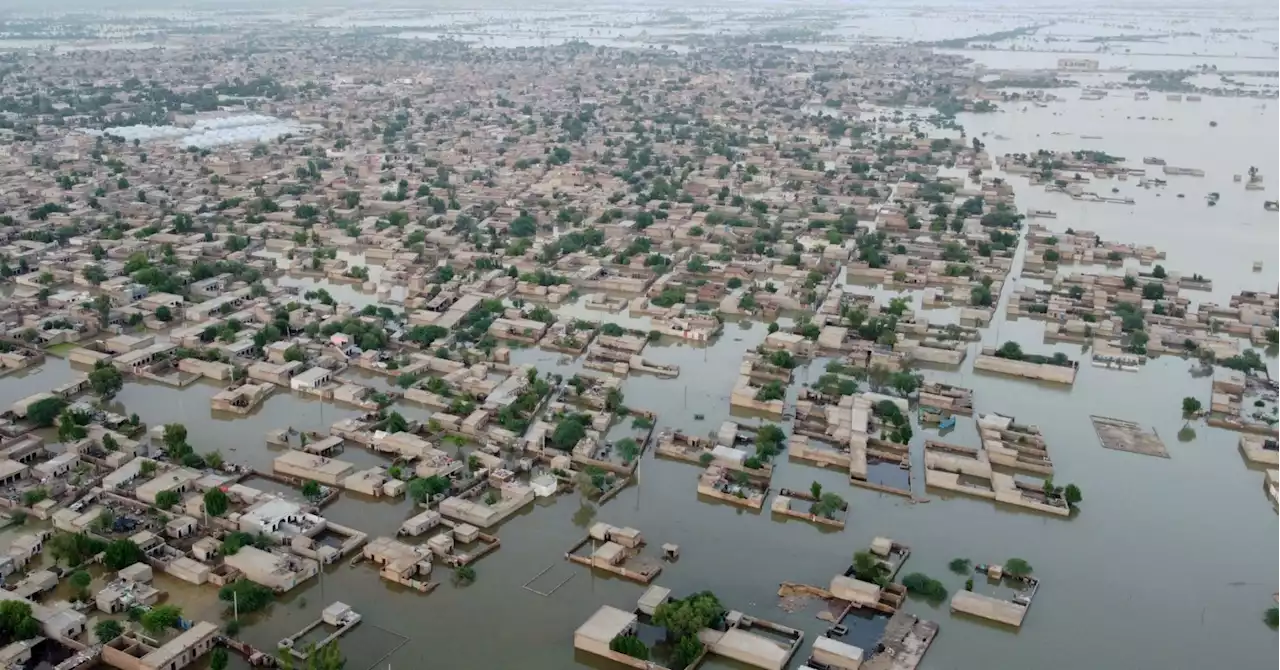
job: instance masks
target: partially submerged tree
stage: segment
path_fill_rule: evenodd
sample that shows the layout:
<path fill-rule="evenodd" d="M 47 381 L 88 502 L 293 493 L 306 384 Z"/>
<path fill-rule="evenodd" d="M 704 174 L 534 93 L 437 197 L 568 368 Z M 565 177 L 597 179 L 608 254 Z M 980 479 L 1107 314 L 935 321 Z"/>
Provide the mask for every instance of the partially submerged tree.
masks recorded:
<path fill-rule="evenodd" d="M 1280 607 L 1274 606 L 1265 611 L 1264 620 L 1269 627 L 1273 629 L 1280 628 Z"/>
<path fill-rule="evenodd" d="M 257 611 L 266 607 L 274 600 L 274 592 L 269 588 L 247 579 L 240 579 L 219 589 L 218 598 L 229 605 L 234 605 L 240 613 L 247 613 Z"/>
<path fill-rule="evenodd" d="M 889 582 L 889 567 L 874 554 L 866 550 L 857 552 L 853 556 L 853 567 L 854 576 L 859 580 L 883 586 Z"/>
<path fill-rule="evenodd" d="M 907 575 L 902 581 L 902 585 L 911 593 L 922 597 L 931 602 L 939 602 L 947 598 L 947 591 L 941 582 L 921 573 L 917 572 Z"/>
<path fill-rule="evenodd" d="M 702 591 L 681 599 L 674 599 L 657 606 L 652 621 L 666 630 L 669 637 L 677 639 L 696 635 L 700 630 L 709 627 L 724 615 L 725 609 L 712 591 Z"/>
<path fill-rule="evenodd" d="M 1033 573 L 1033 568 L 1028 562 L 1023 559 L 1014 557 L 1007 560 L 1003 567 L 1005 573 L 1012 576 L 1021 578 L 1029 576 Z"/>
<path fill-rule="evenodd" d="M 846 505 L 844 499 L 835 493 L 828 492 L 822 494 L 817 502 L 813 503 L 810 508 L 810 512 L 815 515 L 828 519 L 834 519 L 838 513 L 844 510 Z"/>

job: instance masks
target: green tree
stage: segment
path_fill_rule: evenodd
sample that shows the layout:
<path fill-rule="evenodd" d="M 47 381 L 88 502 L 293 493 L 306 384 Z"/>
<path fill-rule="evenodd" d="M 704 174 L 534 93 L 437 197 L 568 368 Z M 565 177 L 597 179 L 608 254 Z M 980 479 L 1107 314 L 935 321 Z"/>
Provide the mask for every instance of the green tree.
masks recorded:
<path fill-rule="evenodd" d="M 931 602 L 939 602 L 945 599 L 947 595 L 947 589 L 937 580 L 933 579 L 922 573 L 917 572 L 910 574 L 903 578 L 902 583 L 909 593 L 920 596 Z"/>
<path fill-rule="evenodd" d="M 30 404 L 27 408 L 27 418 L 38 427 L 51 427 L 68 404 L 66 400 L 60 397 L 55 396 L 42 399 Z"/>
<path fill-rule="evenodd" d="M 89 385 L 94 394 L 104 399 L 110 399 L 123 388 L 124 381 L 121 372 L 111 363 L 104 361 L 99 361 L 88 376 Z"/>
<path fill-rule="evenodd" d="M 225 514 L 229 508 L 230 504 L 230 499 L 228 495 L 219 488 L 214 487 L 206 491 L 203 497 L 205 510 L 209 515 L 220 517 Z"/>
<path fill-rule="evenodd" d="M 463 586 L 473 584 L 477 577 L 475 569 L 469 565 L 462 565 L 455 569 L 453 577 L 455 583 Z"/>
<path fill-rule="evenodd" d="M 1013 341 L 1006 341 L 996 352 L 996 356 L 1012 360 L 1021 360 L 1024 355 L 1019 344 Z"/>
<path fill-rule="evenodd" d="M 22 496 L 22 504 L 26 507 L 32 507 L 48 498 L 48 489 L 43 487 L 38 487 L 24 492 Z"/>
<path fill-rule="evenodd" d="M 210 670 L 226 670 L 229 664 L 229 656 L 225 647 L 221 646 L 216 646 L 212 651 L 210 655 Z"/>
<path fill-rule="evenodd" d="M 41 625 L 33 615 L 31 607 L 28 603 L 15 600 L 5 600 L 0 603 L 0 644 L 9 644 L 13 642 L 30 639 L 41 634 Z"/>
<path fill-rule="evenodd" d="M 124 633 L 124 627 L 120 622 L 112 619 L 102 619 L 97 622 L 94 627 L 94 635 L 100 643 L 105 643 L 118 637 Z"/>
<path fill-rule="evenodd" d="M 180 423 L 170 423 L 164 425 L 162 439 L 167 448 L 171 450 L 181 445 L 185 445 L 187 440 L 188 432 L 185 426 Z"/>
<path fill-rule="evenodd" d="M 1264 620 L 1269 627 L 1273 629 L 1280 627 L 1280 607 L 1274 606 L 1265 611 Z"/>
<path fill-rule="evenodd" d="M 1078 486 L 1073 483 L 1066 485 L 1064 492 L 1064 498 L 1070 507 L 1074 507 L 1082 501 L 1082 493 Z"/>
<path fill-rule="evenodd" d="M 622 391 L 617 388 L 610 388 L 606 395 L 605 404 L 605 409 L 612 413 L 616 413 L 623 408 L 623 403 L 624 399 Z"/>
<path fill-rule="evenodd" d="M 638 638 L 632 635 L 619 635 L 611 640 L 609 646 L 610 650 L 645 661 L 650 658 L 650 653 L 648 647 Z"/>
<path fill-rule="evenodd" d="M 1028 562 L 1023 559 L 1014 557 L 1007 560 L 1003 567 L 1005 573 L 1015 577 L 1025 577 L 1030 575 L 1033 571 L 1032 567 Z"/>
<path fill-rule="evenodd" d="M 181 496 L 176 490 L 165 490 L 157 494 L 155 498 L 155 506 L 162 510 L 167 510 L 181 502 Z"/>
<path fill-rule="evenodd" d="M 118 539 L 105 546 L 104 564 L 111 570 L 120 570 L 145 560 L 145 555 L 138 545 L 130 539 Z"/>
<path fill-rule="evenodd" d="M 816 481 L 812 481 L 810 489 L 810 493 L 813 498 L 818 499 L 821 497 L 823 488 L 821 484 Z"/>
<path fill-rule="evenodd" d="M 96 264 L 90 264 L 85 266 L 82 272 L 82 276 L 88 281 L 95 286 L 100 284 L 107 279 L 107 275 L 100 265 Z"/>
<path fill-rule="evenodd" d="M 76 414 L 69 412 L 65 412 L 59 417 L 58 426 L 58 439 L 63 442 L 72 442 L 84 439 L 87 435 L 87 431 L 77 420 Z"/>
<path fill-rule="evenodd" d="M 949 568 L 952 572 L 962 575 L 968 573 L 972 570 L 972 564 L 969 558 L 955 558 L 950 561 Z"/>
<path fill-rule="evenodd" d="M 853 568 L 854 576 L 859 580 L 883 586 L 887 584 L 889 579 L 889 569 L 887 565 L 872 553 L 868 551 L 858 551 L 853 556 Z"/>
<path fill-rule="evenodd" d="M 155 312 L 155 316 L 159 321 L 167 323 L 172 320 L 173 316 L 171 309 L 166 305 L 160 305 Z"/>
<path fill-rule="evenodd" d="M 230 605 L 234 603 L 240 613 L 250 613 L 263 609 L 274 600 L 274 592 L 269 588 L 247 579 L 241 579 L 224 586 L 219 590 L 218 599 Z"/>
<path fill-rule="evenodd" d="M 409 424 L 405 418 L 397 412 L 393 411 L 387 416 L 385 429 L 387 433 L 407 432 L 409 428 Z"/>
<path fill-rule="evenodd" d="M 657 606 L 652 621 L 666 630 L 669 637 L 679 639 L 690 636 L 696 637 L 697 632 L 712 625 L 722 617 L 725 610 L 716 596 L 710 591 L 702 591 L 681 599 L 674 599 Z"/>
<path fill-rule="evenodd" d="M 766 402 L 785 399 L 786 395 L 786 386 L 779 381 L 775 380 L 771 380 L 759 389 L 754 398 L 759 401 Z"/>
<path fill-rule="evenodd" d="M 177 605 L 166 604 L 154 607 L 142 615 L 140 622 L 145 631 L 153 635 L 157 635 L 170 628 L 177 628 L 183 611 Z"/>
<path fill-rule="evenodd" d="M 898 371 L 891 374 L 889 384 L 900 396 L 907 397 L 916 391 L 922 383 L 923 379 L 920 375 L 905 371 Z"/>
<path fill-rule="evenodd" d="M 317 500 L 322 494 L 322 490 L 320 484 L 313 480 L 308 480 L 303 485 L 301 491 L 304 497 L 310 500 Z"/>
<path fill-rule="evenodd" d="M 703 653 L 703 645 L 697 636 L 692 634 L 683 637 L 678 640 L 673 651 L 673 655 L 677 667 L 687 667 Z"/>
<path fill-rule="evenodd" d="M 828 519 L 834 519 L 839 511 L 843 511 L 846 506 L 844 499 L 835 493 L 828 492 L 822 494 L 818 501 L 812 504 L 810 508 L 810 513 Z"/>
<path fill-rule="evenodd" d="M 447 478 L 437 475 L 433 475 L 426 478 L 416 478 L 407 484 L 407 490 L 410 497 L 420 504 L 425 503 L 435 496 L 449 491 L 452 485 Z"/>
<path fill-rule="evenodd" d="M 108 547 L 106 543 L 85 533 L 60 533 L 53 536 L 46 545 L 54 559 L 55 563 L 64 563 L 68 566 L 79 566 Z"/>
<path fill-rule="evenodd" d="M 77 570 L 71 574 L 69 580 L 74 592 L 74 600 L 85 601 L 89 599 L 89 593 L 88 589 L 92 582 L 92 577 L 87 571 L 81 570 Z"/>
<path fill-rule="evenodd" d="M 1196 398 L 1188 396 L 1183 398 L 1182 403 L 1182 411 L 1184 415 L 1193 415 L 1199 413 L 1202 408 L 1202 404 L 1200 400 Z"/>
<path fill-rule="evenodd" d="M 558 422 L 549 439 L 551 446 L 562 451 L 570 451 L 586 434 L 586 420 L 584 415 L 571 415 Z"/>
<path fill-rule="evenodd" d="M 640 448 L 637 442 L 631 438 L 624 438 L 616 444 L 617 449 L 625 464 L 629 465 L 640 453 Z"/>

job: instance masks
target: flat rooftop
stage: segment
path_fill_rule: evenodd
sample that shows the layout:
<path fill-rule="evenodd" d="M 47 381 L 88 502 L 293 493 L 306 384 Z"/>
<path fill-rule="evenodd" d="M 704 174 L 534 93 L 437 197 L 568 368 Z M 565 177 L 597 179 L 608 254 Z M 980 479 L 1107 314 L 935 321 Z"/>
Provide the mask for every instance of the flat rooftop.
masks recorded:
<path fill-rule="evenodd" d="M 999 599 L 984 595 L 962 590 L 956 593 L 951 602 L 951 611 L 956 611 L 984 618 L 1013 626 L 1020 627 L 1028 609 L 1009 601 Z"/>
<path fill-rule="evenodd" d="M 299 451 L 288 451 L 274 459 L 277 465 L 282 464 L 299 468 L 306 468 L 316 472 L 336 476 L 342 475 L 353 468 L 353 464 L 343 461 L 319 456 Z"/>
<path fill-rule="evenodd" d="M 634 614 L 605 604 L 575 631 L 575 635 L 607 644 L 633 624 L 638 617 Z"/>

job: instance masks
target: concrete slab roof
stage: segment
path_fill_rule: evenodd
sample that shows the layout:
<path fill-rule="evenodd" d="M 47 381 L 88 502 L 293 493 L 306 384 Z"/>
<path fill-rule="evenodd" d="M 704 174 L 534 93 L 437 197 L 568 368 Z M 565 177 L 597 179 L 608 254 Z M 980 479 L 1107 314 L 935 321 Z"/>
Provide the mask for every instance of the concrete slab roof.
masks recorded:
<path fill-rule="evenodd" d="M 636 614 L 606 605 L 599 609 L 584 623 L 575 631 L 576 635 L 607 644 L 620 634 L 633 625 L 637 618 Z"/>
<path fill-rule="evenodd" d="M 780 668 L 784 666 L 789 657 L 790 647 L 763 636 L 738 628 L 732 628 L 719 638 L 715 646 L 717 652 L 744 662 L 748 659 L 754 664 L 769 668 Z"/>
<path fill-rule="evenodd" d="M 1013 626 L 1020 627 L 1026 614 L 1026 608 L 1009 601 L 967 591 L 959 591 L 953 597 L 951 603 L 951 610 L 970 614 Z"/>

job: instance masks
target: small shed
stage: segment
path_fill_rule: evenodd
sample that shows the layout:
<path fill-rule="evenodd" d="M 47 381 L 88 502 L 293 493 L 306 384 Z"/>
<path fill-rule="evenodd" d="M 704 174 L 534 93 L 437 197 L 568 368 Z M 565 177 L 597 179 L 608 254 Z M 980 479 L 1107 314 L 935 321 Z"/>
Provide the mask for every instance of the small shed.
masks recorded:
<path fill-rule="evenodd" d="M 449 554 L 452 550 L 454 545 L 454 541 L 452 536 L 446 533 L 441 533 L 430 538 L 427 542 L 428 549 L 434 554 L 442 556 Z"/>
<path fill-rule="evenodd" d="M 594 552 L 593 557 L 594 561 L 603 562 L 610 565 L 617 565 L 626 559 L 626 553 L 624 547 L 614 542 L 607 542 L 602 545 Z"/>
<path fill-rule="evenodd" d="M 479 536 L 479 529 L 469 524 L 463 523 L 456 526 L 453 530 L 453 534 L 457 541 L 462 544 L 467 544 L 476 541 Z"/>
<path fill-rule="evenodd" d="M 743 464 L 748 456 L 746 451 L 718 444 L 712 450 L 713 457 L 720 461 L 733 463 L 739 465 Z"/>
<path fill-rule="evenodd" d="M 137 583 L 148 583 L 152 581 L 153 577 L 153 570 L 148 564 L 140 562 L 131 565 L 123 569 L 118 572 L 118 577 L 122 579 Z"/>
<path fill-rule="evenodd" d="M 670 599 L 671 590 L 664 587 L 654 585 L 649 587 L 637 602 L 638 609 L 647 615 L 653 616 L 658 606 L 666 602 Z"/>
<path fill-rule="evenodd" d="M 355 613 L 351 607 L 341 602 L 334 602 L 322 611 L 321 619 L 327 624 L 333 626 L 340 626 L 350 621 Z"/>
<path fill-rule="evenodd" d="M 864 650 L 856 646 L 827 637 L 822 636 L 815 639 L 813 646 L 812 660 L 832 670 L 858 670 L 863 662 Z"/>

